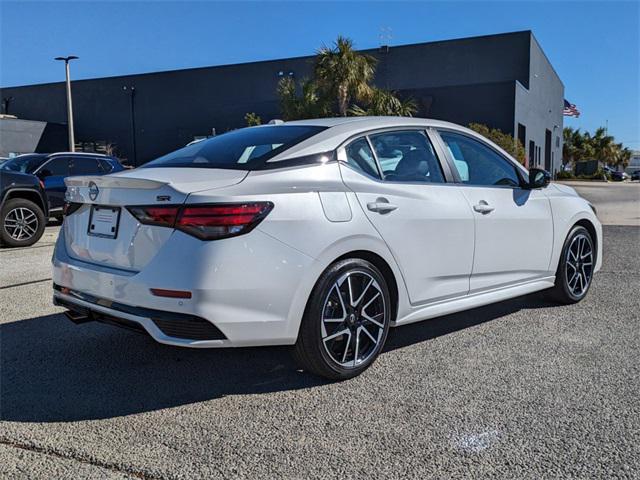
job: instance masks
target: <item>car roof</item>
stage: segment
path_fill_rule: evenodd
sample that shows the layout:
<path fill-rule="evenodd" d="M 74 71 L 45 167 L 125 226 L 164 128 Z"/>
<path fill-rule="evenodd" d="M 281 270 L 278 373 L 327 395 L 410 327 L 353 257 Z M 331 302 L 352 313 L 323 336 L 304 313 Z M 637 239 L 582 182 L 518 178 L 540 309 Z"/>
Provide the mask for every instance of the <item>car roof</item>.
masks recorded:
<path fill-rule="evenodd" d="M 355 117 L 336 117 L 287 121 L 280 125 L 299 125 L 318 126 L 330 128 L 340 126 L 348 126 L 355 129 L 370 129 L 383 128 L 391 126 L 400 125 L 430 126 L 443 127 L 447 126 L 452 127 L 459 128 L 459 125 L 444 121 L 424 118 L 393 116 L 359 116 Z"/>
<path fill-rule="evenodd" d="M 7 158 L 10 160 L 19 158 L 32 157 L 45 157 L 49 154 L 37 153 L 25 153 L 27 154 L 22 154 Z"/>
<path fill-rule="evenodd" d="M 337 117 L 290 121 L 279 124 L 283 126 L 292 125 L 301 125 L 325 127 L 326 129 L 299 143 L 270 159 L 269 164 L 298 157 L 324 153 L 334 150 L 348 140 L 374 130 L 401 127 L 414 127 L 425 128 L 430 127 L 451 129 L 475 138 L 490 145 L 504 156 L 510 159 L 521 171 L 526 172 L 523 166 L 513 158 L 510 154 L 490 140 L 469 128 L 453 123 L 439 120 L 423 118 L 392 116 L 363 116 L 359 117 Z"/>
<path fill-rule="evenodd" d="M 107 159 L 113 158 L 112 156 L 99 153 L 89 152 L 57 152 L 48 154 L 51 157 L 59 155 L 72 156 L 80 156 L 99 157 Z"/>
<path fill-rule="evenodd" d="M 436 120 L 410 117 L 388 116 L 364 116 L 360 117 L 341 117 L 300 120 L 281 123 L 275 126 L 307 126 L 324 127 L 324 130 L 303 141 L 269 160 L 270 163 L 295 157 L 316 154 L 331 151 L 350 138 L 373 130 L 398 127 L 415 127 L 424 128 L 431 127 L 450 128 L 458 130 L 471 131 L 453 123 Z"/>

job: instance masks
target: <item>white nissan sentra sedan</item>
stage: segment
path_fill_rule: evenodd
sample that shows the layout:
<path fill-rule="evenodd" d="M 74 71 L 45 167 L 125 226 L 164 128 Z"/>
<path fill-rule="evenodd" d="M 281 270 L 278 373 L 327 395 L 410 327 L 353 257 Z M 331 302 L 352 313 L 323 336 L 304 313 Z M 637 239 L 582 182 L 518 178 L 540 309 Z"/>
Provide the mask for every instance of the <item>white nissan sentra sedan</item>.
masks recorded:
<path fill-rule="evenodd" d="M 559 302 L 572 303 L 584 298 L 602 259 L 602 230 L 593 207 L 571 188 L 549 183 L 549 173 L 536 169 L 526 170 L 499 147 L 465 127 L 434 120 L 388 117 L 360 117 L 307 120 L 239 129 L 177 150 L 131 171 L 98 177 L 67 178 L 66 215 L 53 257 L 54 303 L 68 308 L 67 316 L 78 323 L 95 320 L 145 332 L 160 343 L 188 347 L 225 347 L 267 345 L 294 345 L 294 356 L 306 370 L 334 380 L 353 377 L 370 366 L 382 349 L 390 328 L 547 289 Z"/>

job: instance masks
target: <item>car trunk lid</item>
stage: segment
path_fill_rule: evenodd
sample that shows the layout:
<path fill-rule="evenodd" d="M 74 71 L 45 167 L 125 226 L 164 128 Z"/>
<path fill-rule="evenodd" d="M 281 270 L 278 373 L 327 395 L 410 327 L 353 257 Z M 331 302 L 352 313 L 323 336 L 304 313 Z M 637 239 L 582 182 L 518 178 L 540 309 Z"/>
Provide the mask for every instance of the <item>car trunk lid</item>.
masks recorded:
<path fill-rule="evenodd" d="M 67 187 L 66 199 L 76 208 L 72 215 L 67 216 L 63 225 L 67 252 L 72 257 L 92 264 L 138 272 L 154 257 L 173 233 L 173 228 L 142 224 L 128 211 L 127 206 L 156 205 L 160 206 L 183 204 L 190 193 L 234 185 L 241 182 L 247 175 L 247 171 L 237 170 L 178 168 L 143 168 L 105 176 L 93 176 L 71 177 L 65 180 Z"/>

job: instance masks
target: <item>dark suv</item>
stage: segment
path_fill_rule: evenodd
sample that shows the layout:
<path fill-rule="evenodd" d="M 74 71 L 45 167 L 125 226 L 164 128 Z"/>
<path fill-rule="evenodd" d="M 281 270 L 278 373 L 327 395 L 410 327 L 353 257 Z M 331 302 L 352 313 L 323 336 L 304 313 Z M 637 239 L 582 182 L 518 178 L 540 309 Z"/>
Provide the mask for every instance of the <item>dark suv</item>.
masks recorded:
<path fill-rule="evenodd" d="M 62 219 L 66 186 L 64 182 L 65 177 L 81 175 L 102 175 L 123 170 L 123 167 L 116 158 L 92 153 L 56 153 L 52 154 L 26 154 L 8 160 L 0 166 L 0 227 L 0 241 L 7 246 L 28 246 L 38 241 L 44 231 L 44 227 L 49 216 Z"/>
<path fill-rule="evenodd" d="M 92 153 L 79 153 L 32 154 L 22 155 L 6 162 L 0 167 L 4 170 L 17 171 L 35 175 L 43 182 L 48 201 L 50 216 L 61 219 L 64 205 L 65 186 L 64 179 L 69 176 L 90 175 L 102 175 L 123 170 L 123 167 L 116 158 Z"/>
<path fill-rule="evenodd" d="M 0 244 L 16 247 L 33 245 L 42 236 L 48 215 L 48 208 L 45 191 L 39 179 L 33 175 L 0 169 Z"/>

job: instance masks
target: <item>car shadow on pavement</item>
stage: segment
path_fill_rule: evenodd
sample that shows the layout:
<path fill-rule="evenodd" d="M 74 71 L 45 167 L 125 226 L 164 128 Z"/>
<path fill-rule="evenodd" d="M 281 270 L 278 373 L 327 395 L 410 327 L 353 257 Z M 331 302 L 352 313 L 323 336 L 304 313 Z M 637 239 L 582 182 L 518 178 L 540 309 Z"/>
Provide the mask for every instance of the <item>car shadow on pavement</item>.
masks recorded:
<path fill-rule="evenodd" d="M 328 382 L 297 370 L 289 354 L 289 347 L 196 350 L 165 346 L 156 343 L 148 337 L 97 323 L 76 326 L 60 313 L 0 325 L 0 420 L 20 422 L 65 422 L 109 418 L 179 406 L 231 395 L 264 393 L 317 387 Z M 523 309 L 551 306 L 536 296 L 528 296 L 391 330 L 386 350 L 397 349 L 483 323 Z"/>

